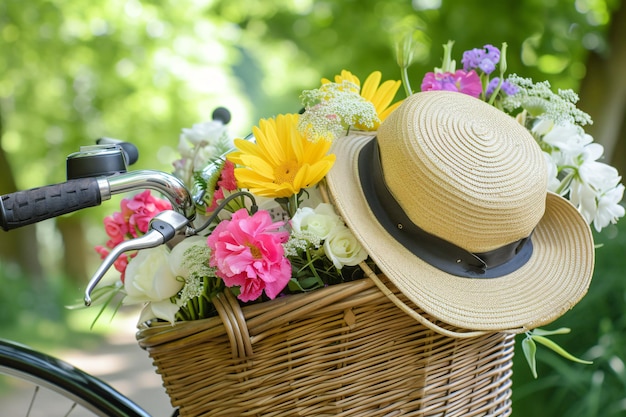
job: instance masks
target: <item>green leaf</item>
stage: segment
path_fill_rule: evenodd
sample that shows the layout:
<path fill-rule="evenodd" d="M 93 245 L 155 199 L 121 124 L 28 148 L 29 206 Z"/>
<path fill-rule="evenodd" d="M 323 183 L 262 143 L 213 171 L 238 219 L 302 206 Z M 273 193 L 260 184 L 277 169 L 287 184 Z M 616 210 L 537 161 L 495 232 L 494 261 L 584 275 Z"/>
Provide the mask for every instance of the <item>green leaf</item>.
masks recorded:
<path fill-rule="evenodd" d="M 572 355 L 553 341 L 543 336 L 535 334 L 532 334 L 530 337 L 535 341 L 547 347 L 563 357 L 571 361 L 584 364 L 592 364 L 593 362 L 580 359 Z"/>
<path fill-rule="evenodd" d="M 92 291 L 91 296 L 91 307 L 95 306 L 109 303 L 112 298 L 122 290 L 122 286 L 121 283 L 114 283 L 109 285 L 103 286 L 99 286 Z M 82 309 L 87 308 L 83 300 L 77 300 L 74 304 L 65 305 L 65 308 L 72 310 L 77 309 Z"/>
<path fill-rule="evenodd" d="M 561 334 L 568 334 L 572 331 L 571 330 L 572 329 L 564 327 L 554 330 L 546 330 L 538 328 L 533 330 L 531 333 L 531 335 L 547 336 Z"/>
<path fill-rule="evenodd" d="M 302 279 L 299 280 L 301 287 L 307 290 L 310 290 L 318 288 L 323 286 L 324 284 L 319 277 L 316 277 L 312 276 L 314 277 L 309 277 Z"/>
<path fill-rule="evenodd" d="M 98 299 L 105 298 L 99 311 L 90 325 L 90 329 L 94 329 L 93 328 L 106 309 L 111 303 L 114 299 L 118 292 L 122 290 L 122 286 L 113 285 L 105 287 L 105 289 L 110 287 L 114 290 L 104 291 L 103 295 Z M 118 304 L 114 309 L 113 316 L 115 315 L 122 303 L 122 300 L 119 300 Z"/>
<path fill-rule="evenodd" d="M 527 336 L 522 342 L 522 349 L 525 357 L 531 370 L 532 374 L 535 379 L 537 378 L 536 359 L 535 354 L 536 356 L 536 345 L 531 336 Z"/>
<path fill-rule="evenodd" d="M 305 291 L 300 284 L 300 282 L 296 279 L 292 278 L 288 283 L 288 289 L 293 292 L 303 292 Z"/>

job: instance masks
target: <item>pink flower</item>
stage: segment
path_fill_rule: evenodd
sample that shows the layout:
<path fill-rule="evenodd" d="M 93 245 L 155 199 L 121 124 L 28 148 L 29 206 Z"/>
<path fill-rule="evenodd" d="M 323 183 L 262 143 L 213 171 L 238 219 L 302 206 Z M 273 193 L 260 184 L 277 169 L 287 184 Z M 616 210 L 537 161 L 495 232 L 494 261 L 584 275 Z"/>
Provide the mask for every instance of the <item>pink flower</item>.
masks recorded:
<path fill-rule="evenodd" d="M 224 190 L 233 191 L 237 189 L 237 184 L 236 179 L 234 174 L 235 164 L 227 160 L 224 164 L 218 180 L 216 189 L 214 192 L 211 204 L 207 209 L 207 212 L 213 212 L 217 207 L 219 202 L 225 198 Z"/>
<path fill-rule="evenodd" d="M 223 188 L 229 191 L 237 190 L 237 184 L 234 172 L 235 166 L 233 162 L 226 160 L 221 172 L 220 177 L 217 183 L 218 186 Z"/>
<path fill-rule="evenodd" d="M 157 214 L 165 210 L 171 209 L 171 203 L 167 200 L 151 196 L 149 189 L 129 199 L 123 199 L 120 204 L 121 211 L 114 213 L 104 219 L 105 230 L 110 239 L 106 242 L 106 247 L 100 246 L 95 247 L 96 252 L 104 259 L 109 253 L 108 249 L 112 249 L 127 238 L 136 237 L 147 232 L 150 220 Z M 115 268 L 121 273 L 121 279 L 124 283 L 126 266 L 130 260 L 136 253 L 120 255 L 114 264 Z"/>
<path fill-rule="evenodd" d="M 240 286 L 239 299 L 244 302 L 254 300 L 260 297 L 263 290 L 270 299 L 274 298 L 284 289 L 291 277 L 291 264 L 284 254 L 282 243 L 286 242 L 289 236 L 288 231 L 278 231 L 284 222 L 272 223 L 271 217 L 267 211 L 259 211 L 250 217 L 246 209 L 240 209 L 234 213 L 231 219 L 222 221 L 206 240 L 211 252 L 210 265 L 217 268 L 217 275 L 224 280 L 226 286 Z"/>
<path fill-rule="evenodd" d="M 118 257 L 114 263 L 114 266 L 117 271 L 120 272 L 120 279 L 123 284 L 125 281 L 125 274 L 127 266 L 130 261 L 137 253 L 136 252 L 129 255 L 130 254 L 122 254 Z"/>
<path fill-rule="evenodd" d="M 157 214 L 165 210 L 171 209 L 171 205 L 169 201 L 155 197 L 150 194 L 150 189 L 143 192 L 132 197 L 132 199 L 125 199 L 121 201 L 122 214 L 128 219 L 129 227 L 129 231 L 133 237 L 138 237 L 138 231 L 142 233 L 146 233 L 148 229 L 150 220 Z"/>
<path fill-rule="evenodd" d="M 123 241 L 127 233 L 129 233 L 129 227 L 127 221 L 125 220 L 120 212 L 116 212 L 109 216 L 104 219 L 105 231 L 110 238 L 106 245 L 110 248 L 114 248 L 118 244 Z"/>
<path fill-rule="evenodd" d="M 223 188 L 219 188 L 214 192 L 211 205 L 207 208 L 207 212 L 212 212 L 216 209 L 218 205 L 218 201 L 219 201 L 224 199 L 224 195 Z"/>
<path fill-rule="evenodd" d="M 100 245 L 96 245 L 94 249 L 99 254 L 101 259 L 104 259 L 108 255 L 110 251 L 104 247 Z"/>
<path fill-rule="evenodd" d="M 479 75 L 473 70 L 467 72 L 462 70 L 458 70 L 454 73 L 447 72 L 441 73 L 434 73 L 432 72 L 426 73 L 422 82 L 421 87 L 421 91 L 443 90 L 460 92 L 478 98 L 482 92 L 482 86 Z"/>

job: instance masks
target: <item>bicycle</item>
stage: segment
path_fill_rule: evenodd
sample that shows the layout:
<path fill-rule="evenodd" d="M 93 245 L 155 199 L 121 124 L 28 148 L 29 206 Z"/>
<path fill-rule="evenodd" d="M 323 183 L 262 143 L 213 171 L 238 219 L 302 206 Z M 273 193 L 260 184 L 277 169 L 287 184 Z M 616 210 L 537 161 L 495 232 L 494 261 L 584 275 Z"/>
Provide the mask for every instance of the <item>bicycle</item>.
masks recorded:
<path fill-rule="evenodd" d="M 200 229 L 194 228 L 196 202 L 201 201 L 204 191 L 199 189 L 191 191 L 174 175 L 159 171 L 148 170 L 128 171 L 128 166 L 135 162 L 138 155 L 134 144 L 105 138 L 98 141 L 97 145 L 81 147 L 80 151 L 69 156 L 67 160 L 68 181 L 0 196 L 0 228 L 7 231 L 100 204 L 114 195 L 144 189 L 156 190 L 165 196 L 172 204 L 172 209 L 160 213 L 151 220 L 149 231 L 143 236 L 121 243 L 106 257 L 87 285 L 85 292 L 85 305 L 91 305 L 91 293 L 121 253 L 131 250 L 140 250 L 175 242 L 197 233 Z M 98 416 L 107 417 L 151 417 L 145 410 L 105 382 L 59 359 L 9 340 L 0 339 L 0 373 L 35 384 L 32 400 L 25 415 L 30 416 L 40 391 L 44 388 L 69 400 L 67 417 L 78 405 Z M 230 119 L 228 111 L 216 111 L 213 118 L 226 124 Z M 179 415 L 177 409 L 172 417 Z M 48 407 L 45 402 L 41 407 Z"/>

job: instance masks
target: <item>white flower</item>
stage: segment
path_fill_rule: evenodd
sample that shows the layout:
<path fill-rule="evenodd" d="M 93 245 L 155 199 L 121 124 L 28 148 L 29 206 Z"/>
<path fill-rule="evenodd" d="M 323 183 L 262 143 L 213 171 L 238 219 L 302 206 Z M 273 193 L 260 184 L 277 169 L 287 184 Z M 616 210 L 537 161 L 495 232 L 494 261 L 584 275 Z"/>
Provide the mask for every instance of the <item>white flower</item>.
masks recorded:
<path fill-rule="evenodd" d="M 533 123 L 532 127 L 531 132 L 538 137 L 541 137 L 548 133 L 554 126 L 554 122 L 550 119 L 544 118 L 537 118 Z M 524 112 L 519 114 L 525 114 Z"/>
<path fill-rule="evenodd" d="M 179 140 L 178 149 L 184 162 L 183 170 L 199 171 L 209 162 L 220 156 L 233 147 L 233 142 L 225 125 L 220 121 L 212 121 L 195 124 L 190 128 L 183 128 Z"/>
<path fill-rule="evenodd" d="M 187 186 L 192 187 L 193 173 L 201 170 L 234 147 L 233 140 L 224 124 L 218 120 L 194 124 L 191 128 L 183 128 L 179 138 L 178 148 L 181 158 L 173 162 L 174 168 L 174 174 L 185 182 Z"/>
<path fill-rule="evenodd" d="M 624 207 L 618 205 L 623 196 L 624 186 L 618 182 L 622 179 L 615 168 L 606 164 L 595 161 L 604 153 L 601 145 L 591 144 L 586 147 L 585 151 L 581 156 L 580 166 L 578 168 L 578 178 L 573 181 L 570 192 L 570 199 L 583 215 L 588 223 L 593 223 L 596 230 L 600 231 L 610 223 L 615 223 L 617 219 L 624 216 Z"/>
<path fill-rule="evenodd" d="M 340 83 L 325 83 L 319 89 L 303 91 L 301 98 L 306 110 L 301 116 L 298 123 L 298 130 L 309 140 L 314 142 L 320 140 L 333 140 L 342 134 L 348 127 L 357 125 L 372 129 L 380 120 L 373 104 L 363 98 L 359 93 L 361 87 L 348 81 Z"/>
<path fill-rule="evenodd" d="M 591 224 L 595 217 L 597 211 L 596 196 L 596 191 L 587 183 L 577 180 L 573 180 L 571 184 L 570 193 L 570 200 L 578 209 L 588 223 Z"/>
<path fill-rule="evenodd" d="M 157 318 L 168 321 L 173 325 L 175 321 L 175 316 L 178 311 L 180 307 L 176 304 L 173 303 L 168 300 L 158 302 L 150 302 L 145 305 L 141 312 L 139 317 L 138 324 L 141 324 L 153 319 Z"/>
<path fill-rule="evenodd" d="M 124 289 L 127 296 L 123 299 L 124 304 L 134 304 L 146 302 L 156 302 L 165 301 L 169 302 L 169 298 L 177 294 L 184 284 L 171 269 L 169 263 L 168 249 L 164 246 L 160 246 L 155 248 L 141 250 L 129 263 L 126 270 L 125 276 Z"/>
<path fill-rule="evenodd" d="M 529 78 L 524 78 L 512 73 L 508 78 L 508 81 L 519 89 L 516 94 L 506 96 L 502 104 L 505 110 L 509 112 L 519 108 L 523 108 L 533 115 L 551 119 L 558 123 L 574 123 L 582 126 L 593 122 L 588 114 L 577 108 L 575 104 L 578 100 L 578 95 L 572 90 L 563 90 L 559 89 L 557 94 L 551 90 L 550 82 L 546 81 L 535 83 Z"/>
<path fill-rule="evenodd" d="M 611 223 L 616 223 L 618 219 L 625 215 L 625 208 L 619 204 L 623 197 L 624 187 L 621 183 L 605 192 L 595 190 L 588 184 L 578 181 L 574 181 L 572 185 L 571 194 L 571 201 L 577 207 L 589 224 L 593 223 L 595 229 L 599 232 L 605 227 Z"/>
<path fill-rule="evenodd" d="M 345 265 L 350 266 L 354 266 L 365 260 L 368 256 L 366 252 L 350 230 L 347 227 L 343 226 L 338 228 L 333 229 L 333 233 L 327 238 L 323 245 L 325 254 L 333 263 L 336 268 L 340 269 Z"/>
<path fill-rule="evenodd" d="M 189 253 L 188 250 L 196 245 L 202 248 L 207 248 L 206 237 L 198 236 L 197 235 L 186 238 L 174 246 L 168 256 L 170 268 L 177 276 L 187 277 L 190 274 L 189 265 L 186 261 L 186 257 Z"/>
<path fill-rule="evenodd" d="M 183 146 L 183 149 L 188 149 L 197 146 L 215 145 L 219 144 L 227 133 L 227 127 L 220 121 L 211 121 L 207 122 L 199 123 L 193 125 L 192 128 L 183 128 L 181 133 L 179 146 L 186 140 L 191 146 Z"/>
<path fill-rule="evenodd" d="M 580 127 L 571 123 L 562 123 L 554 126 L 542 136 L 543 142 L 557 149 L 552 152 L 557 165 L 576 165 L 577 157 L 583 153 L 585 148 L 593 141 L 592 137 L 584 132 Z M 543 123 L 539 123 L 538 128 L 542 130 L 547 126 Z"/>
<path fill-rule="evenodd" d="M 578 175 L 582 181 L 589 184 L 595 189 L 599 191 L 605 191 L 616 186 L 619 182 L 620 178 L 617 170 L 612 166 L 596 161 L 603 155 L 603 147 L 598 144 L 594 143 L 585 147 L 584 152 L 580 155 L 578 163 Z"/>
<path fill-rule="evenodd" d="M 548 183 L 547 190 L 554 192 L 560 192 L 561 195 L 565 195 L 568 188 L 565 190 L 559 190 L 560 185 L 561 187 L 561 182 L 558 178 L 558 168 L 555 161 L 554 161 L 549 153 L 543 152 L 544 157 L 546 161 L 546 164 L 548 172 Z"/>
<path fill-rule="evenodd" d="M 213 161 L 217 156 L 221 155 L 220 148 L 212 145 L 207 145 L 197 149 L 197 152 L 193 155 L 192 164 L 195 170 L 205 167 L 208 163 Z"/>
<path fill-rule="evenodd" d="M 624 207 L 619 204 L 623 197 L 625 187 L 621 183 L 618 186 L 600 196 L 598 200 L 597 211 L 594 220 L 594 227 L 598 232 L 610 223 L 615 224 L 619 218 L 623 217 L 626 211 Z"/>
<path fill-rule="evenodd" d="M 337 228 L 343 226 L 342 220 L 334 211 L 332 205 L 325 203 L 321 203 L 314 209 L 307 207 L 302 207 L 298 209 L 291 220 L 291 225 L 295 233 L 307 232 L 317 237 L 322 240 L 327 239 L 332 232 Z"/>
<path fill-rule="evenodd" d="M 549 149 L 545 152 L 548 171 L 548 190 L 558 193 L 563 196 L 569 195 L 569 199 L 577 208 L 589 224 L 593 223 L 595 229 L 599 231 L 610 223 L 615 223 L 619 217 L 624 216 L 624 207 L 618 205 L 623 195 L 624 187 L 619 183 L 621 179 L 616 168 L 598 161 L 603 156 L 604 150 L 603 146 L 593 142 L 593 138 L 584 132 L 582 128 L 570 122 L 563 122 L 556 124 L 546 118 L 539 118 L 533 125 L 531 131 L 542 142 L 549 146 L 542 149 Z"/>
<path fill-rule="evenodd" d="M 209 266 L 210 250 L 207 244 L 206 237 L 200 236 L 193 236 L 185 239 L 177 244 L 171 251 L 169 257 L 170 266 L 177 276 L 183 277 L 184 285 L 180 293 L 177 302 L 179 306 L 185 305 L 188 301 L 201 295 L 204 289 L 204 277 L 215 277 L 214 269 Z"/>

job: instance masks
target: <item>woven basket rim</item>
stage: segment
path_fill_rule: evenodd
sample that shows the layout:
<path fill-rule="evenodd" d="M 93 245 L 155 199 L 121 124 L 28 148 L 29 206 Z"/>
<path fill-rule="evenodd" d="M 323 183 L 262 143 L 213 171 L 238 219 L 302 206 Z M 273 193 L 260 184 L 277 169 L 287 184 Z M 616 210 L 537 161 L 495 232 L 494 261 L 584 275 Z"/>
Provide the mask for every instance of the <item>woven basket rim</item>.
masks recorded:
<path fill-rule="evenodd" d="M 419 322 L 432 330 L 450 337 L 461 338 L 471 338 L 498 332 L 494 331 L 472 331 L 437 321 L 411 302 L 391 285 L 384 275 L 377 275 L 365 265 L 366 277 L 356 280 L 328 286 L 311 292 L 286 295 L 272 300 L 244 305 L 240 305 L 241 315 L 246 324 L 261 331 L 276 325 L 285 319 L 284 312 L 294 310 L 294 305 L 303 313 L 314 314 L 322 309 L 329 309 L 341 310 L 356 305 L 371 297 L 387 297 L 399 308 Z M 139 324 L 136 336 L 139 345 L 145 349 L 183 337 L 187 337 L 199 333 L 209 334 L 221 332 L 224 321 L 219 315 L 209 318 L 171 323 L 167 322 L 155 322 Z"/>

